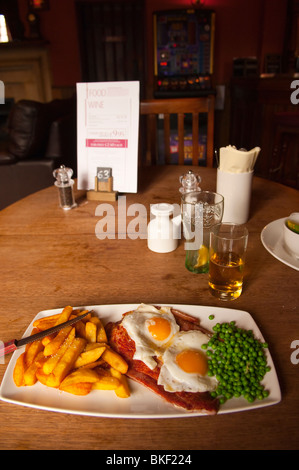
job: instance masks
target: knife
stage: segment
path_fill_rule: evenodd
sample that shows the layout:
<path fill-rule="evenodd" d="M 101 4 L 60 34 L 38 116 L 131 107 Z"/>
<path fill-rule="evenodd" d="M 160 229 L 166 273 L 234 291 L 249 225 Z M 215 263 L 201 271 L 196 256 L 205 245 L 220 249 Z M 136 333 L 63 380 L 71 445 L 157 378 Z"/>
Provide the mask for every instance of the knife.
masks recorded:
<path fill-rule="evenodd" d="M 89 314 L 91 312 L 89 311 L 77 317 L 55 326 L 19 340 L 14 339 L 5 343 L 0 342 L 0 357 L 1 357 L 14 351 L 18 348 L 29 343 L 39 340 L 60 330 L 79 321 Z"/>

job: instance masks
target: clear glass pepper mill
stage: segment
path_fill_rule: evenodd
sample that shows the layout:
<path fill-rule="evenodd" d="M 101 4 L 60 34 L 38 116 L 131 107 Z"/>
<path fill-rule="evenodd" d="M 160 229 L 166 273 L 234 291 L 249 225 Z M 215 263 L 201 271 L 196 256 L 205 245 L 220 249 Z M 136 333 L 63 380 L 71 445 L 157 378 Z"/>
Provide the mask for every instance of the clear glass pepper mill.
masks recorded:
<path fill-rule="evenodd" d="M 73 191 L 74 180 L 71 179 L 73 174 L 73 170 L 62 165 L 58 169 L 54 170 L 53 175 L 56 179 L 55 183 L 54 183 L 57 188 L 58 186 L 59 194 L 59 201 L 61 209 L 68 210 L 74 208 L 77 204 L 75 203 Z"/>
<path fill-rule="evenodd" d="M 189 193 L 187 192 L 201 191 L 201 187 L 200 189 L 199 184 L 201 181 L 201 179 L 199 175 L 195 175 L 192 170 L 190 170 L 185 174 L 181 176 L 180 177 L 180 182 L 182 186 L 179 190 L 182 194 Z"/>

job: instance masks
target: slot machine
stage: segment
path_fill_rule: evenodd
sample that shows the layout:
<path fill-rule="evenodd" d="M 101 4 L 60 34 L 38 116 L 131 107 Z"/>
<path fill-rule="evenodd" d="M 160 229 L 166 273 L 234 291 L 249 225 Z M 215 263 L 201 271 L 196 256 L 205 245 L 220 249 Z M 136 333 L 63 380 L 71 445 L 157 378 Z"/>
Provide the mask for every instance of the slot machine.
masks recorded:
<path fill-rule="evenodd" d="M 154 27 L 154 98 L 163 98 L 205 96 L 214 92 L 212 86 L 215 24 L 215 14 L 213 10 L 197 9 L 183 9 L 157 12 L 153 13 Z"/>

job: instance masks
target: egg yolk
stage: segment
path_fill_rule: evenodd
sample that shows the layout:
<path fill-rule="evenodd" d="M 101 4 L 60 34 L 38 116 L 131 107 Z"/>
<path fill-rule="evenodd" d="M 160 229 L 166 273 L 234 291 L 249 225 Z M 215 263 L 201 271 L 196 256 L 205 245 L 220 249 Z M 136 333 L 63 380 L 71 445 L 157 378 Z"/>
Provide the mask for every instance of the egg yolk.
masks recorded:
<path fill-rule="evenodd" d="M 176 356 L 176 361 L 180 368 L 184 371 L 188 373 L 196 373 L 203 376 L 207 373 L 208 369 L 208 365 L 207 360 L 205 355 L 199 351 L 191 350 L 184 350 Z"/>
<path fill-rule="evenodd" d="M 168 320 L 162 317 L 153 317 L 150 321 L 149 326 L 148 324 L 148 329 L 152 337 L 158 341 L 163 341 L 168 338 L 171 332 L 171 328 L 170 324 Z"/>

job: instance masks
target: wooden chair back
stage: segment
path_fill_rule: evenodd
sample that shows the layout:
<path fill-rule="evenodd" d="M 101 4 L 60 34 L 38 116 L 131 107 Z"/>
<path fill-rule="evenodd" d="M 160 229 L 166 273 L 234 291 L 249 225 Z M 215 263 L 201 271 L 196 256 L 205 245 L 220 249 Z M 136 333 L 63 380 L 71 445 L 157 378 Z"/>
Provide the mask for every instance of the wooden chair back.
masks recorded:
<path fill-rule="evenodd" d="M 171 132 L 170 119 L 171 115 L 177 115 L 178 153 L 178 164 L 183 165 L 185 160 L 184 149 L 184 141 L 185 125 L 184 118 L 186 114 L 192 115 L 192 165 L 199 165 L 199 116 L 202 112 L 207 115 L 207 134 L 206 167 L 213 167 L 214 147 L 214 95 L 209 95 L 205 97 L 163 99 L 145 100 L 140 102 L 140 116 L 146 116 L 146 125 L 144 130 L 145 136 L 145 150 L 143 147 L 143 152 L 145 152 L 145 163 L 152 165 L 157 164 L 158 160 L 157 130 L 158 116 L 163 115 L 164 119 L 163 130 L 164 149 L 165 155 L 165 164 L 171 163 L 171 153 L 170 142 Z"/>

